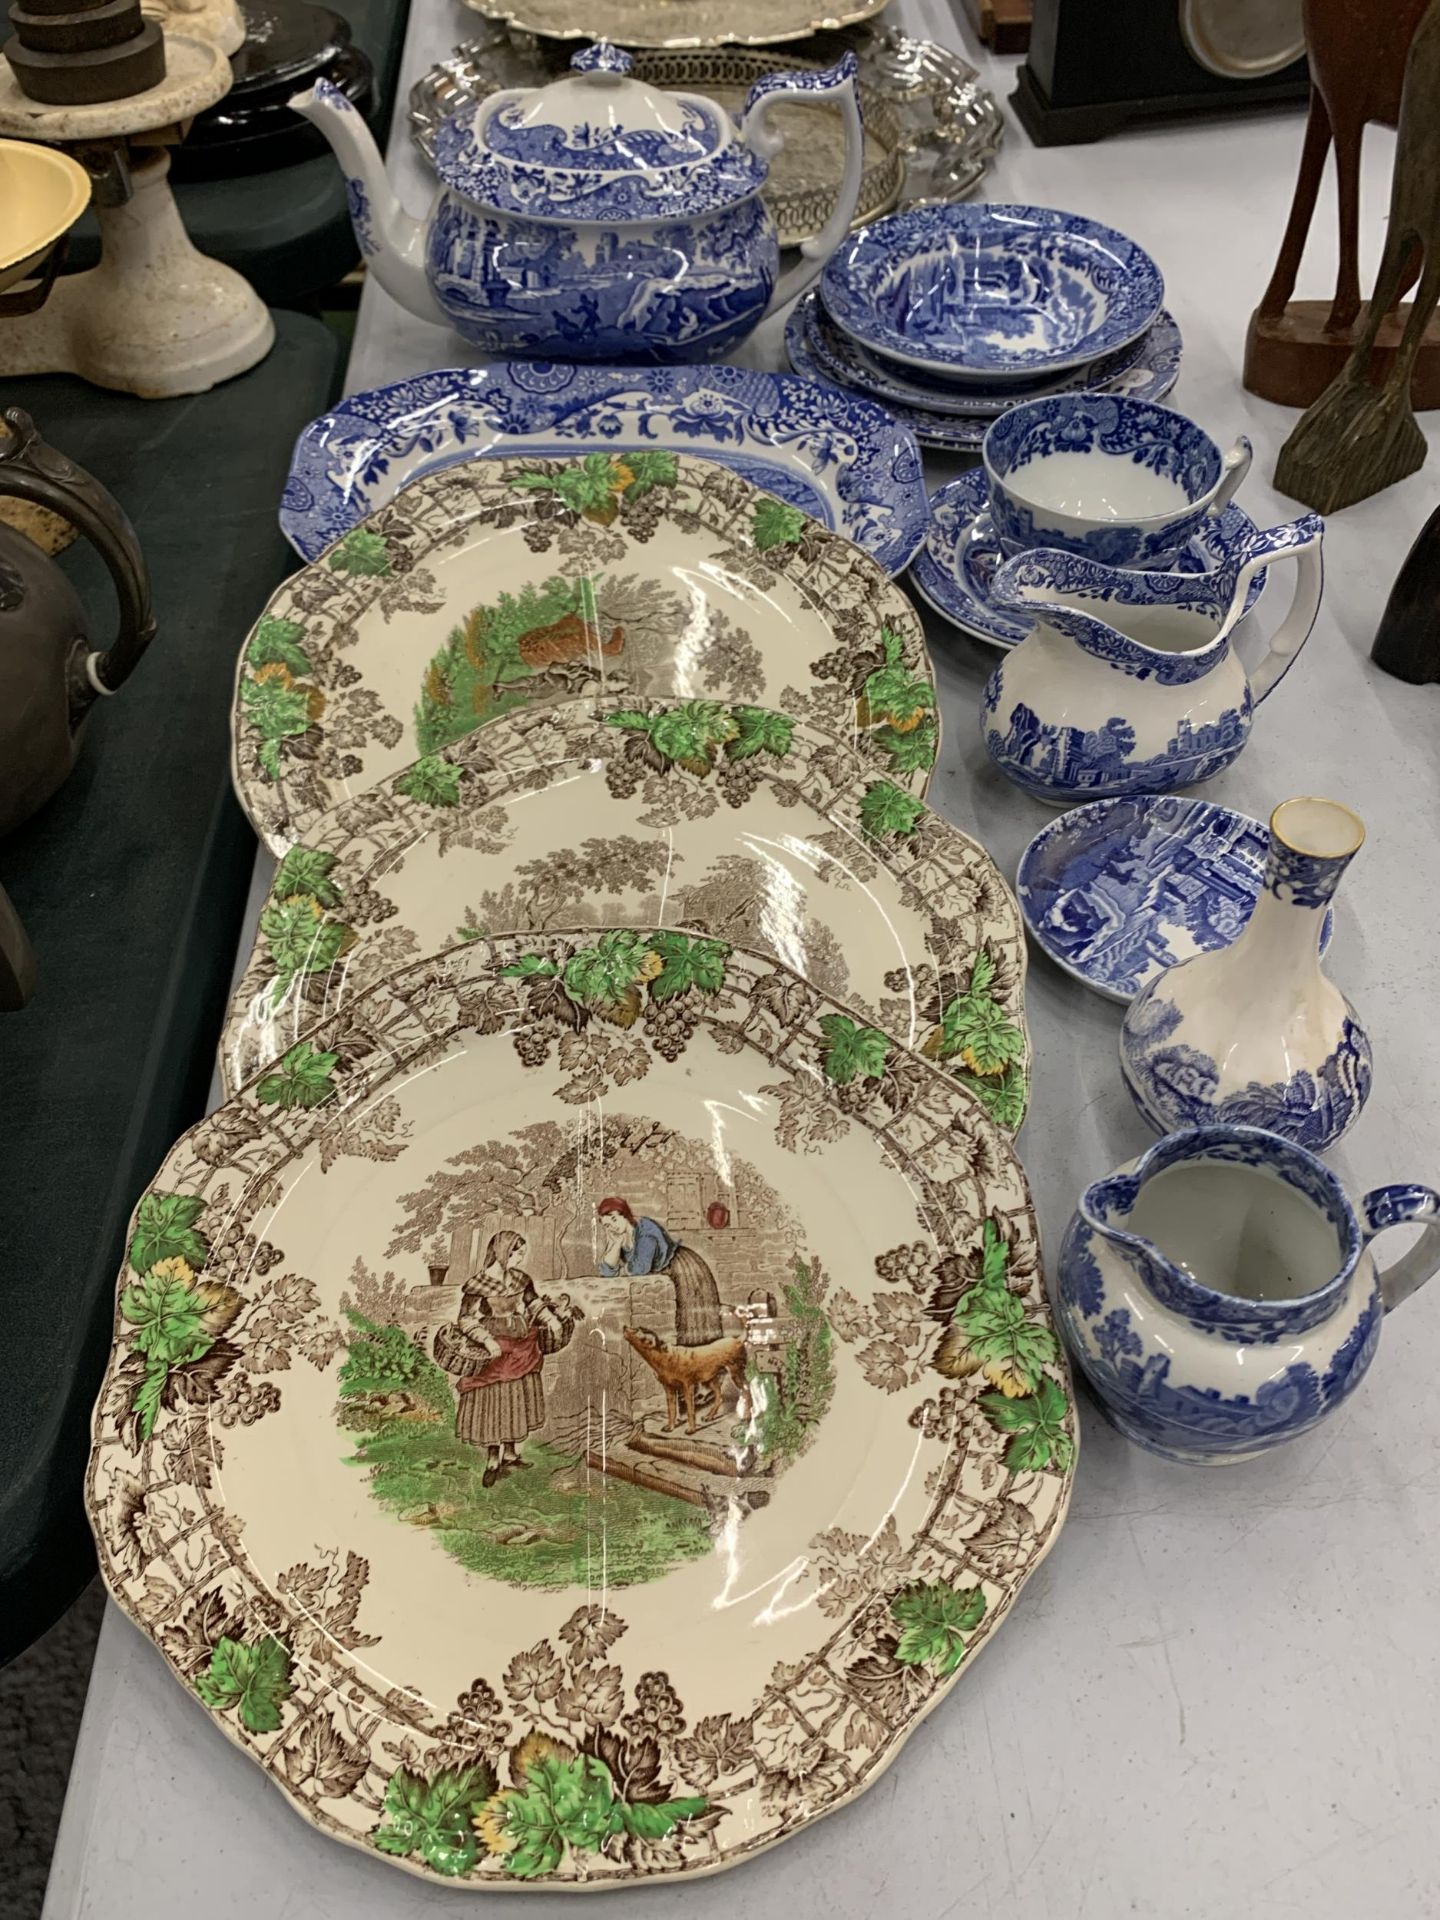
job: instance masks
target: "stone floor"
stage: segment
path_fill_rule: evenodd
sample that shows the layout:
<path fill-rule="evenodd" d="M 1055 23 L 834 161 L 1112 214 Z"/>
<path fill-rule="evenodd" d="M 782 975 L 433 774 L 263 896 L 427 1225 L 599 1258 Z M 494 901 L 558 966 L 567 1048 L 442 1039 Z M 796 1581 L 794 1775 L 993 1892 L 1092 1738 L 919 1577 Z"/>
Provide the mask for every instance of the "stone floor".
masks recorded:
<path fill-rule="evenodd" d="M 0 1667 L 0 1854 L 6 1884 L 0 1902 L 7 1920 L 38 1920 L 41 1908 L 103 1610 L 104 1591 L 97 1579 L 48 1633 L 8 1666 Z"/>

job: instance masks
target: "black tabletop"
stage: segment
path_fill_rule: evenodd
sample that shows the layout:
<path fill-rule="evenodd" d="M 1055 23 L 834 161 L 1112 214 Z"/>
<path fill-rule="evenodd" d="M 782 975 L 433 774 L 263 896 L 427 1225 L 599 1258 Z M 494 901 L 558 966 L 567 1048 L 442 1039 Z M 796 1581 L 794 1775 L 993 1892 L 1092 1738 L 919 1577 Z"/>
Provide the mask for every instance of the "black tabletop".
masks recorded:
<path fill-rule="evenodd" d="M 94 1569 L 81 1495 L 91 1409 L 111 1339 L 114 1289 L 129 1212 L 175 1136 L 203 1112 L 254 854 L 255 841 L 229 790 L 229 704 L 238 645 L 270 590 L 297 562 L 278 531 L 275 514 L 295 432 L 335 398 L 344 360 L 337 338 L 317 320 L 280 312 L 274 349 L 255 370 L 205 395 L 157 402 L 102 391 L 67 377 L 0 382 L 0 403 L 27 408 L 48 440 L 104 481 L 136 523 L 151 571 L 159 633 L 122 692 L 94 708 L 77 768 L 51 804 L 0 847 L 0 874 L 37 952 L 39 980 L 30 1006 L 0 1019 L 0 1663 L 11 1657 L 58 1617 Z M 61 562 L 85 599 L 95 640 L 109 638 L 112 607 L 102 567 L 86 549 L 72 547 Z"/>
<path fill-rule="evenodd" d="M 176 182 L 175 195 L 188 233 L 196 247 L 242 272 L 268 305 L 303 305 L 342 278 L 360 260 L 346 206 L 345 182 L 333 154 L 329 151 L 277 171 L 234 178 Z M 375 104 L 370 120 L 383 149 L 393 113 L 396 83 L 410 0 L 334 0 L 334 10 L 349 20 L 355 44 L 371 58 L 375 75 Z M 67 272 L 93 266 L 98 256 L 98 232 L 89 213 L 72 230 L 66 264 Z"/>

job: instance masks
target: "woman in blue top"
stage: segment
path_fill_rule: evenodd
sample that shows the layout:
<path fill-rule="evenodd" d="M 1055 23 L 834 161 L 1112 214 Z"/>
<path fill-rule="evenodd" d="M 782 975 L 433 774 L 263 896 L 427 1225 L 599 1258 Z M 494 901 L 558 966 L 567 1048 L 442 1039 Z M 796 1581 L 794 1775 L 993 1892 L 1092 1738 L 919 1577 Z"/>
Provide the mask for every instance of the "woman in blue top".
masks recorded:
<path fill-rule="evenodd" d="M 613 1276 L 623 1272 L 636 1277 L 663 1271 L 671 1281 L 675 1294 L 676 1346 L 697 1347 L 722 1338 L 721 1307 L 713 1271 L 699 1254 L 672 1238 L 662 1224 L 648 1216 L 637 1218 L 624 1198 L 610 1197 L 599 1203 L 597 1213 L 606 1237 L 597 1266 L 601 1275 Z"/>

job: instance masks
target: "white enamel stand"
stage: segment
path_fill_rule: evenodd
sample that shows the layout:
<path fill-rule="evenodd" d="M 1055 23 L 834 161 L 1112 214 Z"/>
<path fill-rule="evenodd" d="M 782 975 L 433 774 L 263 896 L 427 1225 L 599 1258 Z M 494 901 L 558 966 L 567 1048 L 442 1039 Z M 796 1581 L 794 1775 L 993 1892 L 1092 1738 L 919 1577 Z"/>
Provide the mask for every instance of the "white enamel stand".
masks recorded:
<path fill-rule="evenodd" d="M 158 86 L 122 100 L 75 107 L 45 106 L 20 92 L 8 63 L 0 58 L 0 135 L 55 144 L 127 142 L 132 192 L 123 205 L 95 207 L 103 251 L 98 267 L 58 279 L 43 306 L 33 314 L 0 320 L 0 376 L 60 372 L 76 373 L 96 384 L 155 399 L 199 392 L 249 369 L 267 354 L 275 336 L 267 309 L 242 275 L 197 251 L 186 234 L 167 180 L 172 130 L 224 96 L 233 80 L 228 56 L 212 40 L 166 34 L 167 76 Z"/>

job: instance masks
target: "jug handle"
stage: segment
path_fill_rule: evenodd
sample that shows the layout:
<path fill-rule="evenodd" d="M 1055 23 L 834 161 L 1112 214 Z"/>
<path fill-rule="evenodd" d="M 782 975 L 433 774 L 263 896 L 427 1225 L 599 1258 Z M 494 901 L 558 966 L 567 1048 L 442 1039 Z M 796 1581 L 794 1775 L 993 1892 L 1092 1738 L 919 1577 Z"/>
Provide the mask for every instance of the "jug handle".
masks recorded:
<path fill-rule="evenodd" d="M 1269 649 L 1248 676 L 1254 705 L 1258 705 L 1271 693 L 1294 662 L 1313 629 L 1323 590 L 1323 565 L 1321 550 L 1325 523 L 1318 515 L 1309 514 L 1289 523 L 1250 535 L 1232 594 L 1232 616 L 1227 626 L 1235 625 L 1245 604 L 1246 592 L 1255 573 L 1283 559 L 1292 558 L 1296 561 L 1296 581 L 1290 609 L 1271 639 Z"/>
<path fill-rule="evenodd" d="M 1375 1189 L 1363 1196 L 1360 1207 L 1366 1244 L 1389 1227 L 1417 1223 L 1426 1229 L 1420 1240 L 1379 1275 L 1380 1292 L 1387 1312 L 1399 1305 L 1440 1269 L 1440 1194 L 1422 1184 L 1391 1185 Z"/>
<path fill-rule="evenodd" d="M 780 150 L 785 136 L 768 123 L 773 109 L 781 103 L 839 106 L 845 133 L 845 166 L 834 209 L 819 234 L 801 244 L 801 260 L 780 275 L 765 314 L 778 313 L 817 277 L 850 228 L 862 186 L 864 150 L 863 122 L 857 90 L 858 65 L 855 54 L 847 51 L 835 65 L 822 71 L 777 73 L 760 78 L 750 89 L 740 123 L 746 145 L 767 160 Z"/>
<path fill-rule="evenodd" d="M 98 696 L 116 692 L 142 657 L 155 632 L 149 577 L 136 534 L 123 509 L 103 485 L 43 440 L 27 412 L 11 407 L 2 413 L 10 434 L 0 442 L 0 496 L 16 497 L 46 508 L 73 524 L 99 552 L 110 574 L 119 604 L 119 624 L 115 640 L 106 652 L 91 651 L 74 663 L 68 692 L 73 725 Z"/>
<path fill-rule="evenodd" d="M 34 989 L 36 968 L 34 953 L 21 921 L 4 889 L 0 886 L 0 1012 L 18 1011 L 28 1002 Z"/>

